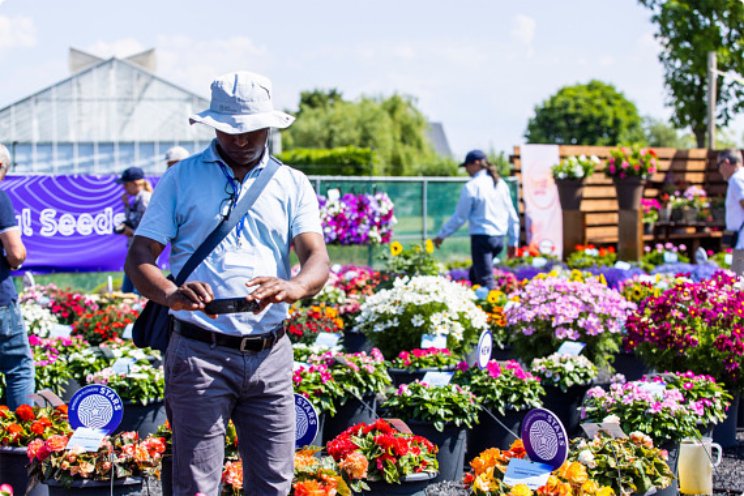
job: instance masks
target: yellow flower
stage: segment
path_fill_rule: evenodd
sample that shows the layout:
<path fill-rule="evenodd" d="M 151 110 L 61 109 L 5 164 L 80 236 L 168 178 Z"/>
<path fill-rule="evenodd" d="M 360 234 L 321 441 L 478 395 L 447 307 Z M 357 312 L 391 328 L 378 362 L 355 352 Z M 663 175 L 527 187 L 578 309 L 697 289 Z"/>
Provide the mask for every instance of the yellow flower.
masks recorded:
<path fill-rule="evenodd" d="M 403 247 L 401 243 L 397 241 L 393 241 L 390 245 L 390 252 L 393 257 L 400 255 L 403 251 Z"/>
<path fill-rule="evenodd" d="M 518 484 L 513 486 L 509 492 L 509 496 L 532 496 L 532 492 L 527 485 L 523 484 Z"/>
<path fill-rule="evenodd" d="M 588 475 L 585 466 L 578 462 L 574 462 L 568 463 L 567 461 L 558 471 L 558 475 L 573 484 L 582 484 L 588 480 Z"/>
<path fill-rule="evenodd" d="M 607 286 L 608 284 L 606 279 L 604 275 L 605 274 L 600 274 L 598 278 L 599 282 L 604 285 Z"/>
<path fill-rule="evenodd" d="M 494 481 L 493 472 L 493 466 L 485 472 L 477 476 L 473 483 L 472 488 L 476 491 L 480 491 L 484 493 L 489 493 L 493 489 L 492 485 Z"/>
<path fill-rule="evenodd" d="M 593 480 L 589 480 L 581 485 L 581 495 L 594 495 L 599 489 L 597 482 Z"/>
<path fill-rule="evenodd" d="M 435 248 L 433 241 L 431 239 L 427 239 L 425 242 L 425 249 L 426 253 L 431 254 L 434 252 Z"/>
<path fill-rule="evenodd" d="M 501 298 L 503 294 L 501 291 L 497 290 L 490 290 L 487 296 L 487 302 L 491 304 L 495 304 L 498 303 Z"/>
<path fill-rule="evenodd" d="M 607 486 L 603 486 L 597 491 L 596 496 L 614 496 L 614 491 L 611 487 Z"/>

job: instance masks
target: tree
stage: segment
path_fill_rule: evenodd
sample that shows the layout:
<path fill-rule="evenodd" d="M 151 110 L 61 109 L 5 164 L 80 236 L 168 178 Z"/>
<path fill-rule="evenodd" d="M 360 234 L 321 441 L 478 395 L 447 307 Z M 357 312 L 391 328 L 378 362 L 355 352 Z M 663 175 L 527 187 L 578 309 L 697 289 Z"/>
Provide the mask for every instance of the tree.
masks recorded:
<path fill-rule="evenodd" d="M 336 90 L 327 91 L 302 92 L 298 119 L 283 135 L 283 144 L 288 151 L 294 148 L 332 148 L 350 146 L 372 149 L 375 153 L 375 175 L 407 175 L 428 174 L 448 175 L 458 172 L 455 162 L 437 155 L 428 138 L 428 121 L 416 106 L 414 99 L 396 94 L 386 98 L 363 97 L 355 102 L 344 100 Z"/>
<path fill-rule="evenodd" d="M 695 141 L 690 134 L 680 135 L 680 131 L 668 123 L 662 120 L 649 117 L 645 117 L 643 123 L 645 138 L 645 144 L 654 147 L 666 147 L 680 149 L 687 149 L 695 147 Z"/>
<path fill-rule="evenodd" d="M 525 136 L 529 143 L 545 143 L 612 146 L 621 143 L 636 142 L 643 139 L 641 120 L 636 105 L 611 85 L 593 79 L 590 83 L 563 87 L 558 92 L 536 107 L 534 117 L 530 119 Z"/>
<path fill-rule="evenodd" d="M 655 35 L 663 47 L 658 59 L 663 63 L 665 83 L 669 91 L 668 104 L 674 109 L 673 124 L 679 128 L 690 127 L 695 136 L 698 147 L 705 147 L 707 120 L 707 53 L 716 51 L 719 70 L 744 74 L 744 2 L 738 0 L 639 0 L 641 4 L 652 10 L 652 22 L 657 23 L 658 30 Z M 717 102 L 716 122 L 725 127 L 733 116 L 744 109 L 744 85 L 718 76 L 716 96 Z"/>

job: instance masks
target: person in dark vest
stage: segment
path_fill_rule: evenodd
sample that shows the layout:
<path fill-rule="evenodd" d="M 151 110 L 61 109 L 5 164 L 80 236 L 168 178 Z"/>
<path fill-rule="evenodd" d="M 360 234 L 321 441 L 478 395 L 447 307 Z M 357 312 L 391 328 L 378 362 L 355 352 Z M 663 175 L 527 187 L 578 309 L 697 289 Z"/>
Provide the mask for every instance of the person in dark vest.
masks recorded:
<path fill-rule="evenodd" d="M 34 364 L 24 322 L 18 302 L 18 296 L 11 275 L 11 271 L 19 269 L 26 258 L 26 249 L 22 241 L 14 209 L 8 194 L 0 189 L 0 240 L 3 250 L 3 255 L 0 259 L 0 372 L 5 376 L 6 388 L 5 393 L 7 406 L 12 410 L 23 404 L 33 404 L 30 396 L 35 390 L 35 381 Z M 10 155 L 5 145 L 0 145 L 0 181 L 4 179 L 11 165 Z"/>

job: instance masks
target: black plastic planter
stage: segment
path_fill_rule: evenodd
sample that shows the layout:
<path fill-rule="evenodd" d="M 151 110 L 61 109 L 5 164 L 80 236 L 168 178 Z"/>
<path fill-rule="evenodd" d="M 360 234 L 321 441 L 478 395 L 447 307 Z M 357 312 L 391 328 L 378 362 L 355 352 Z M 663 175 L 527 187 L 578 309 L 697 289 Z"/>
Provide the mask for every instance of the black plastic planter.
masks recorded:
<path fill-rule="evenodd" d="M 19 495 L 25 495 L 29 480 L 25 466 L 29 463 L 28 460 L 25 447 L 0 447 L 0 483 L 6 483 L 13 487 L 14 494 Z M 30 494 L 30 496 L 46 496 L 49 494 L 48 487 L 44 484 L 38 484 Z"/>
<path fill-rule="evenodd" d="M 389 484 L 383 481 L 373 482 L 368 483 L 370 490 L 362 492 L 362 496 L 424 496 L 426 487 L 437 477 L 436 473 L 423 472 L 425 473 L 414 474 L 407 476 L 402 479 L 400 484 Z"/>
<path fill-rule="evenodd" d="M 508 449 L 516 439 L 513 435 L 489 415 L 482 411 L 479 415 L 479 423 L 472 428 L 469 432 L 466 460 L 471 460 L 477 456 L 483 451 L 490 448 Z M 519 435 L 521 423 L 526 412 L 526 411 L 507 411 L 505 415 L 501 415 L 495 411 L 492 412 L 500 421 L 513 432 Z"/>
<path fill-rule="evenodd" d="M 148 435 L 156 432 L 159 426 L 165 423 L 166 419 L 166 411 L 163 399 L 149 403 L 143 406 L 139 403 L 125 403 L 122 422 L 116 432 L 122 432 L 135 431 L 139 434 L 140 438 L 144 438 Z"/>
<path fill-rule="evenodd" d="M 363 397 L 364 404 L 354 397 L 348 397 L 346 403 L 338 408 L 335 417 L 326 417 L 323 434 L 323 437 L 326 442 L 331 440 L 349 427 L 362 422 L 367 423 L 373 423 L 376 419 L 376 395 L 368 395 Z"/>
<path fill-rule="evenodd" d="M 464 427 L 458 427 L 453 424 L 447 424 L 442 432 L 436 430 L 432 424 L 415 421 L 406 422 L 414 434 L 422 436 L 438 446 L 439 450 L 437 457 L 439 464 L 439 475 L 430 482 L 453 481 L 458 481 L 462 478 L 464 471 L 466 448 L 467 429 Z"/>
<path fill-rule="evenodd" d="M 138 478 L 115 479 L 112 493 L 110 481 L 100 481 L 84 480 L 74 481 L 69 488 L 53 480 L 47 481 L 50 496 L 116 496 L 139 495 L 142 490 L 143 480 Z"/>

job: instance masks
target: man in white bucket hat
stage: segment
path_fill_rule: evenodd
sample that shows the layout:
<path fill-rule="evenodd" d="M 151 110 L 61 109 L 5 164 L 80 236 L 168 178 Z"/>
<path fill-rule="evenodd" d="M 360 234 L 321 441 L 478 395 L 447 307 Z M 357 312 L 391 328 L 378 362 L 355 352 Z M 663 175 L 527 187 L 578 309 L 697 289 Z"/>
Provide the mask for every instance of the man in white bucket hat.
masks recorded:
<path fill-rule="evenodd" d="M 287 495 L 291 488 L 295 434 L 295 412 L 292 379 L 293 352 L 283 327 L 289 304 L 319 292 L 328 277 L 329 261 L 321 230 L 317 198 L 305 175 L 269 156 L 267 145 L 269 127 L 287 128 L 294 118 L 273 108 L 271 82 L 264 77 L 244 71 L 223 75 L 213 82 L 210 108 L 189 118 L 216 129 L 216 138 L 207 149 L 178 163 L 163 174 L 130 247 L 126 269 L 141 295 L 170 308 L 172 332 L 165 357 L 166 405 L 173 432 L 173 495 L 192 496 L 196 493 L 217 494 L 223 465 L 225 432 L 230 418 L 235 422 L 243 464 L 245 495 Z M 172 274 L 178 274 L 194 251 L 232 210 L 262 173 L 271 178 L 254 203 L 217 247 L 197 266 L 180 287 L 165 277 L 157 267 L 157 258 L 168 243 L 172 246 L 170 261 Z M 259 304 L 255 311 L 242 311 L 220 305 L 230 298 Z M 294 246 L 302 270 L 292 278 L 289 263 L 290 246 Z"/>

